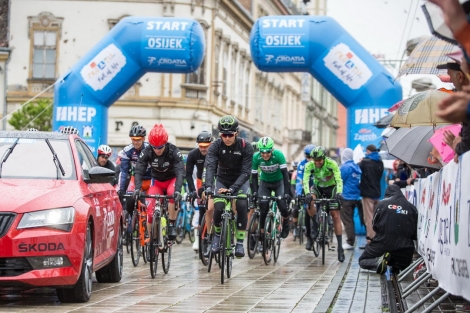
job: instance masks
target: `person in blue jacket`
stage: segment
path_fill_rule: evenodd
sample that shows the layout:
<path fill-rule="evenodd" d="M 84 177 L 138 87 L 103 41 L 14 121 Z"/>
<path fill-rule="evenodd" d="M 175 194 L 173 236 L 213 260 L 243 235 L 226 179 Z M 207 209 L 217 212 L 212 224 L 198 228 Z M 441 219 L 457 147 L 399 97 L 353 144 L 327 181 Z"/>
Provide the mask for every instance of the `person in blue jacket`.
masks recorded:
<path fill-rule="evenodd" d="M 354 209 L 357 205 L 359 210 L 362 210 L 360 191 L 359 186 L 362 172 L 359 166 L 353 161 L 353 150 L 349 148 L 345 148 L 341 153 L 341 168 L 340 166 L 341 177 L 343 181 L 343 188 L 340 215 L 341 213 L 341 219 L 344 225 L 347 239 L 343 246 L 343 250 L 350 250 L 354 248 L 355 238 L 355 229 L 353 215 L 354 217 Z"/>
<path fill-rule="evenodd" d="M 316 146 L 312 144 L 308 144 L 304 149 L 305 159 L 301 161 L 298 165 L 297 169 L 296 186 L 296 196 L 301 198 L 304 194 L 303 187 L 303 181 L 304 171 L 307 163 L 312 160 L 310 153 Z M 305 213 L 305 220 L 306 234 L 307 240 L 306 247 L 307 251 L 312 249 L 312 241 L 310 236 L 311 232 L 311 219 L 309 215 Z M 313 174 L 311 177 L 310 187 L 313 183 Z M 294 215 L 293 222 L 295 223 L 298 221 Z M 315 224 L 316 219 L 312 218 L 312 219 Z M 313 225 L 313 226 L 318 228 L 318 225 Z M 297 216 L 298 218 L 298 213 Z"/>

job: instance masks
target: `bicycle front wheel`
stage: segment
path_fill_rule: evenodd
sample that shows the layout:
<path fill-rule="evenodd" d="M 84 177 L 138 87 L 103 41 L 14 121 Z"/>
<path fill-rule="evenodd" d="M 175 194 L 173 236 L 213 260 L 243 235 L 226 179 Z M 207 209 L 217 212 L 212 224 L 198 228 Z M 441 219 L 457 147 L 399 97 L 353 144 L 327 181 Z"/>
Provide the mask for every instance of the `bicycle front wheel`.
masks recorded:
<path fill-rule="evenodd" d="M 220 241 L 220 245 L 219 262 L 221 270 L 221 284 L 224 284 L 225 266 L 226 259 L 227 233 L 228 227 L 229 227 L 227 218 L 224 218 L 221 230 Z"/>
<path fill-rule="evenodd" d="M 184 211 L 181 209 L 180 209 L 177 216 L 176 223 L 176 239 L 175 239 L 178 244 L 181 244 L 184 238 L 185 232 L 184 225 L 185 221 L 184 216 Z"/>
<path fill-rule="evenodd" d="M 230 222 L 229 224 L 231 225 L 230 229 L 228 232 L 229 236 L 228 240 L 228 244 L 231 248 L 229 253 L 226 258 L 226 270 L 227 278 L 231 278 L 232 269 L 234 254 L 234 243 L 235 233 L 234 235 L 235 227 L 235 223 Z"/>
<path fill-rule="evenodd" d="M 327 241 L 326 238 L 327 222 L 327 218 L 324 216 L 322 216 L 321 219 L 321 231 L 319 234 L 321 239 L 322 253 L 322 264 L 325 264 L 325 257 Z"/>
<path fill-rule="evenodd" d="M 209 231 L 207 225 L 206 227 L 205 219 L 205 215 L 204 215 L 200 226 L 197 240 L 199 240 L 199 257 L 204 266 L 207 266 L 209 261 L 207 257 L 204 256 L 209 252 L 210 246 L 209 239 Z"/>
<path fill-rule="evenodd" d="M 274 246 L 272 238 L 272 232 L 274 232 L 274 217 L 272 213 L 268 213 L 265 223 L 263 241 L 263 258 L 266 265 L 268 265 L 270 262 L 272 258 Z"/>
<path fill-rule="evenodd" d="M 248 255 L 250 259 L 253 259 L 256 254 L 258 244 L 259 240 L 259 221 L 260 217 L 258 212 L 254 212 L 251 218 L 248 231 L 248 236 L 247 245 Z"/>
<path fill-rule="evenodd" d="M 131 223 L 132 227 L 131 228 L 131 239 L 130 246 L 132 262 L 135 267 L 137 267 L 138 266 L 141 254 L 140 249 L 140 245 L 139 224 L 139 215 L 135 213 L 134 213 L 132 217 Z"/>
<path fill-rule="evenodd" d="M 277 261 L 279 257 L 280 251 L 281 239 L 280 234 L 277 234 L 276 238 L 272 239 L 274 240 L 273 246 L 274 254 L 274 262 L 278 262 Z"/>
<path fill-rule="evenodd" d="M 160 222 L 160 218 L 158 218 L 154 215 L 153 221 L 154 220 L 151 231 L 150 236 L 150 267 L 151 277 L 154 279 L 157 273 L 158 258 L 159 252 L 159 236 Z"/>
<path fill-rule="evenodd" d="M 300 212 L 299 211 L 298 224 L 298 228 L 299 244 L 302 245 L 304 241 L 305 225 L 305 214 L 302 208 Z"/>
<path fill-rule="evenodd" d="M 164 251 L 161 253 L 162 265 L 164 273 L 167 274 L 170 268 L 171 260 L 172 248 L 172 244 L 165 236 L 164 241 Z"/>

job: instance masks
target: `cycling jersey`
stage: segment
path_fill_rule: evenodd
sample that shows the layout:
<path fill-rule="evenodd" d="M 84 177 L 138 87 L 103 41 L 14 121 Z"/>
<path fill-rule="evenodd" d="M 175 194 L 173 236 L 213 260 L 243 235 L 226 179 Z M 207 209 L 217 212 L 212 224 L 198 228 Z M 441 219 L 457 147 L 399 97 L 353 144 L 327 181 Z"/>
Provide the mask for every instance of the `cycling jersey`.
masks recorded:
<path fill-rule="evenodd" d="M 164 152 L 158 157 L 150 145 L 145 148 L 140 155 L 135 170 L 135 188 L 137 189 L 142 187 L 142 179 L 149 165 L 151 168 L 151 178 L 163 182 L 172 179 L 176 177 L 175 188 L 174 190 L 180 193 L 184 177 L 184 166 L 181 153 L 177 147 L 170 143 L 166 143 Z"/>
<path fill-rule="evenodd" d="M 189 192 L 193 192 L 197 190 L 194 184 L 193 176 L 194 166 L 198 170 L 196 175 L 199 180 L 202 180 L 203 173 L 206 156 L 200 152 L 199 148 L 195 148 L 188 153 L 186 164 L 186 179 L 188 186 Z"/>
<path fill-rule="evenodd" d="M 138 160 L 140 154 L 149 144 L 148 142 L 144 142 L 140 150 L 135 149 L 131 143 L 127 146 L 118 154 L 121 159 L 121 165 L 120 167 L 121 173 L 119 186 L 123 192 L 128 181 L 129 172 L 131 172 L 131 176 L 132 176 Z M 151 178 L 150 168 L 148 168 L 143 175 L 142 180 L 150 180 Z"/>
<path fill-rule="evenodd" d="M 230 146 L 226 146 L 220 138 L 213 142 L 209 148 L 205 163 L 206 171 L 206 175 L 205 186 L 212 189 L 214 184 L 214 177 L 217 176 L 217 180 L 229 185 L 229 186 L 234 192 L 238 191 L 243 184 L 249 179 L 251 171 L 252 165 L 253 150 L 252 146 L 243 139 L 237 137 L 235 142 Z"/>
<path fill-rule="evenodd" d="M 305 167 L 308 162 L 309 162 L 308 159 L 304 159 L 299 163 L 297 168 L 296 183 L 295 192 L 296 190 L 296 195 L 299 196 L 303 195 L 303 180 Z M 313 180 L 311 177 L 310 182 L 310 186 L 313 185 Z"/>
<path fill-rule="evenodd" d="M 276 182 L 284 178 L 281 169 L 287 169 L 287 165 L 284 156 L 282 152 L 278 150 L 273 150 L 270 158 L 267 162 L 263 159 L 260 152 L 255 153 L 253 157 L 252 168 L 252 174 L 257 176 L 258 172 L 258 167 L 261 171 L 260 178 L 262 181 L 271 182 Z"/>
<path fill-rule="evenodd" d="M 309 183 L 310 177 L 313 173 L 314 184 L 320 188 L 330 187 L 336 185 L 336 193 L 342 193 L 343 185 L 339 168 L 335 161 L 327 157 L 324 159 L 324 163 L 321 168 L 317 168 L 313 161 L 307 163 L 304 173 L 303 182 L 303 186 L 305 194 L 310 194 L 310 185 Z"/>

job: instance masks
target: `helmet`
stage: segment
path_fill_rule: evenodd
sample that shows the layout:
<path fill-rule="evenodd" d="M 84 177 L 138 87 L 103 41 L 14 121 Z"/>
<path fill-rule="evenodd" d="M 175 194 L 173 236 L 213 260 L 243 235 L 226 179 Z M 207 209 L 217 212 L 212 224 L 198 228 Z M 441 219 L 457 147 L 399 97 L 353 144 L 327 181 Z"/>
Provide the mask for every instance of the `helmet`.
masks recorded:
<path fill-rule="evenodd" d="M 261 153 L 262 152 L 270 152 L 273 150 L 274 144 L 274 140 L 269 137 L 262 137 L 258 142 L 258 147 Z"/>
<path fill-rule="evenodd" d="M 158 147 L 163 145 L 167 143 L 168 141 L 168 135 L 163 125 L 161 124 L 155 124 L 150 133 L 148 137 L 149 143 L 154 147 Z"/>
<path fill-rule="evenodd" d="M 129 133 L 129 137 L 145 137 L 146 135 L 146 130 L 143 126 L 137 125 L 134 126 L 133 125 Z"/>
<path fill-rule="evenodd" d="M 60 128 L 60 133 L 69 134 L 75 134 L 79 135 L 79 130 L 72 126 L 66 126 L 61 129 Z"/>
<path fill-rule="evenodd" d="M 300 162 L 296 161 L 293 161 L 291 164 L 292 168 L 295 169 L 298 167 L 298 163 Z"/>
<path fill-rule="evenodd" d="M 29 128 L 25 131 L 31 132 L 34 131 L 38 131 L 38 129 L 34 128 Z"/>
<path fill-rule="evenodd" d="M 310 145 L 305 146 L 304 151 L 305 155 L 309 156 L 312 151 L 316 146 L 312 144 L 308 144 Z"/>
<path fill-rule="evenodd" d="M 198 143 L 211 143 L 213 139 L 212 135 L 208 132 L 206 131 L 202 131 L 202 132 L 198 134 L 196 141 Z"/>
<path fill-rule="evenodd" d="M 112 152 L 112 149 L 107 145 L 100 145 L 98 148 L 98 155 L 106 155 L 111 156 Z"/>
<path fill-rule="evenodd" d="M 222 133 L 230 133 L 237 132 L 238 130 L 238 125 L 239 125 L 238 121 L 235 117 L 230 115 L 226 115 L 221 118 L 218 123 L 218 130 Z"/>
<path fill-rule="evenodd" d="M 314 148 L 310 154 L 310 156 L 314 159 L 324 159 L 326 156 L 326 150 L 325 148 L 321 146 L 318 146 Z"/>

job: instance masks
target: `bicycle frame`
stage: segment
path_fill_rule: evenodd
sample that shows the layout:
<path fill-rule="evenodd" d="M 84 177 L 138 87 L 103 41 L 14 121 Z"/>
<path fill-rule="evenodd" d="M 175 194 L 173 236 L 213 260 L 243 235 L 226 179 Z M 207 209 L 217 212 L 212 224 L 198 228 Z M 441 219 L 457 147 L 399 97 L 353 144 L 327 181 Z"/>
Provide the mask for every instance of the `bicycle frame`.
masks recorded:
<path fill-rule="evenodd" d="M 328 217 L 330 209 L 330 204 L 335 203 L 340 204 L 337 200 L 333 199 L 323 198 L 319 198 L 311 201 L 316 205 L 317 210 L 318 224 L 318 235 L 317 239 L 316 244 L 321 246 L 322 250 L 322 264 L 324 264 L 325 258 L 325 246 L 328 245 L 328 250 L 330 250 L 329 246 L 328 229 L 330 226 L 328 222 Z M 314 250 L 315 255 L 320 252 L 315 253 L 315 247 Z"/>
<path fill-rule="evenodd" d="M 267 214 L 264 227 L 263 225 L 264 232 L 263 237 L 263 258 L 267 266 L 271 260 L 272 254 L 274 254 L 274 259 L 276 263 L 279 255 L 281 239 L 280 234 L 281 218 L 279 210 L 277 208 L 277 200 L 284 200 L 284 197 L 280 196 L 259 196 L 258 199 L 261 200 L 267 200 L 271 201 L 270 209 Z"/>
<path fill-rule="evenodd" d="M 136 217 L 137 223 L 137 242 L 142 251 L 143 258 L 145 263 L 147 262 L 145 254 L 146 252 L 146 247 L 149 243 L 149 238 L 145 238 L 145 232 L 147 229 L 146 225 L 147 219 L 147 210 L 146 205 L 139 200 L 134 201 L 134 209 L 131 221 Z M 137 246 L 135 247 L 137 251 L 135 251 L 135 256 L 133 251 L 134 247 L 134 234 L 131 234 L 130 239 L 131 237 L 131 251 L 132 261 L 134 266 L 138 266 L 139 261 L 140 257 L 140 251 L 138 251 Z M 124 195 L 123 198 L 132 198 L 132 195 Z M 131 230 L 135 225 L 131 222 Z"/>

